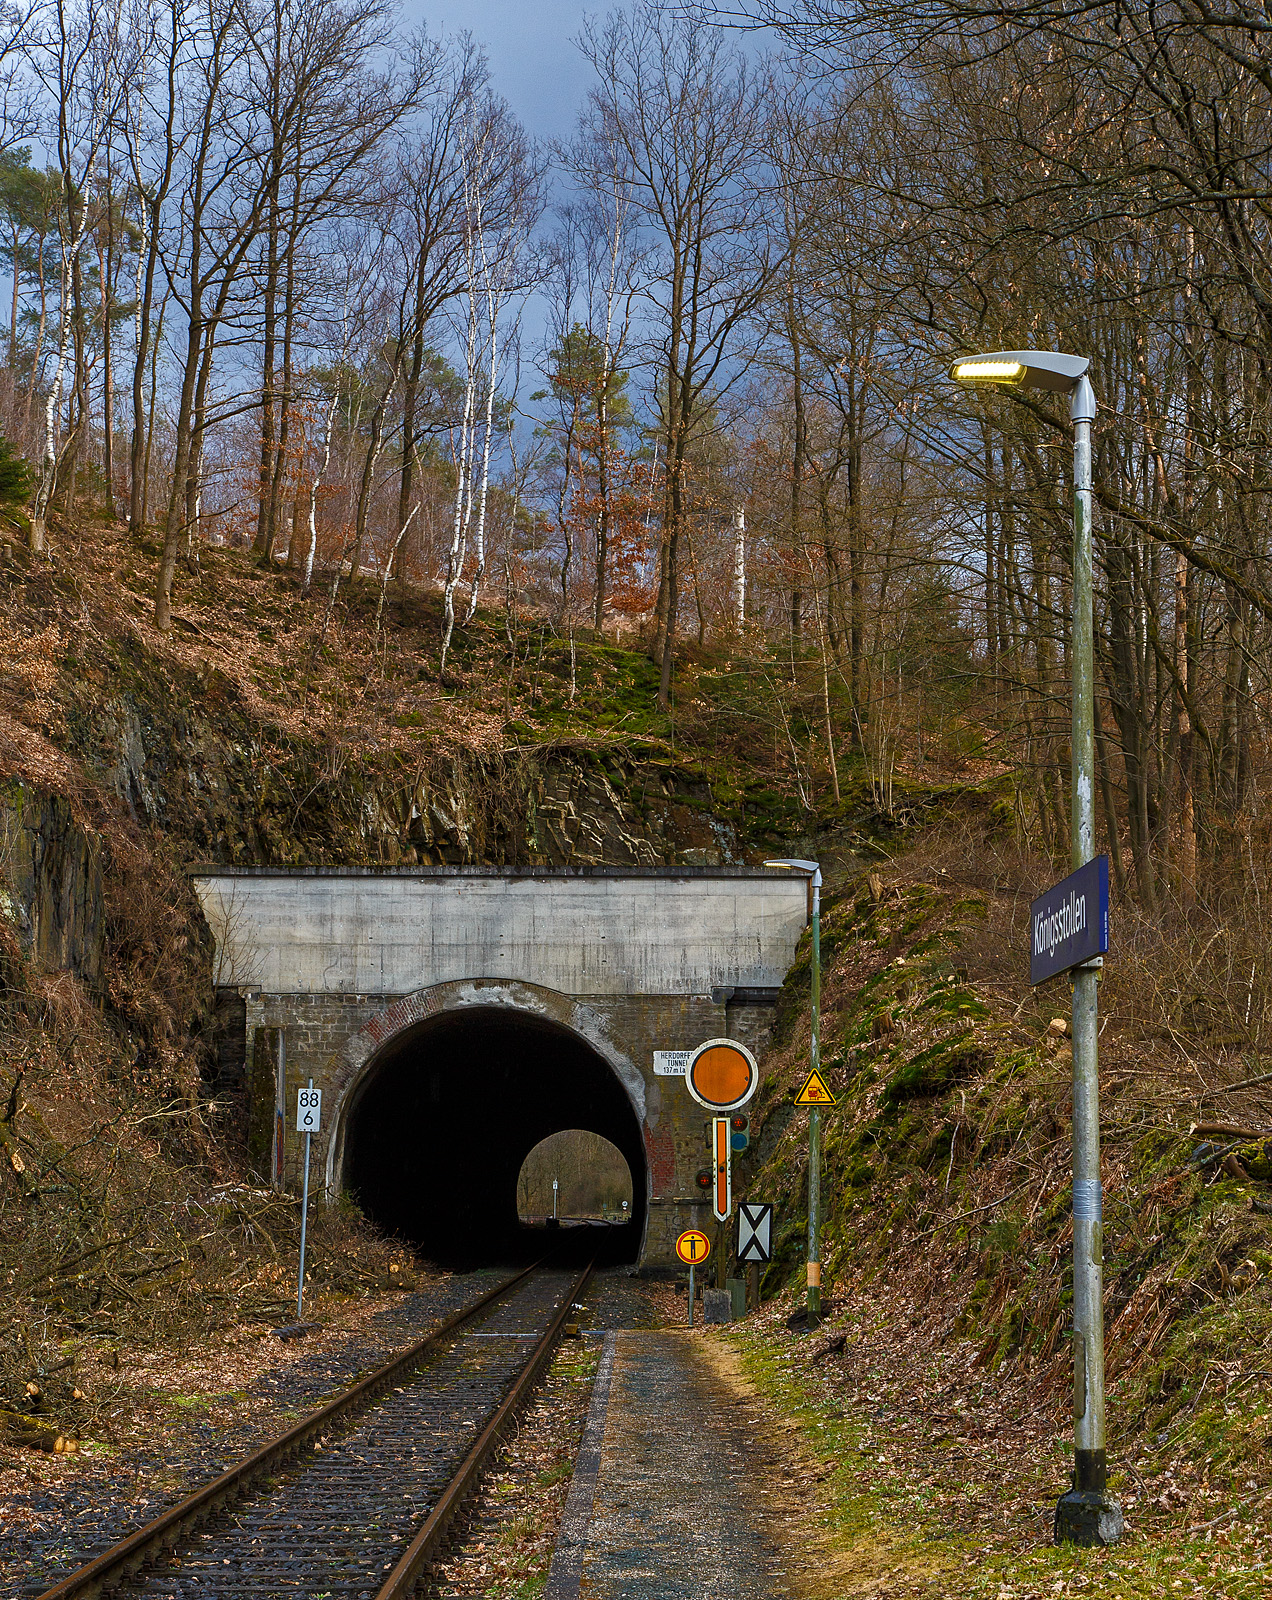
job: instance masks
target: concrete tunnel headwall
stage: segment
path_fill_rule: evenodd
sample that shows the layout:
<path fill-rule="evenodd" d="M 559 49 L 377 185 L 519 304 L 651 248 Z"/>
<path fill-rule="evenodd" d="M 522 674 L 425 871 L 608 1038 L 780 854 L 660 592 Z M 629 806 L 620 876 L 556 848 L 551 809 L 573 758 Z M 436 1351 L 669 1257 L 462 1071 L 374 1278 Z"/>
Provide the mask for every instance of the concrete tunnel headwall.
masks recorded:
<path fill-rule="evenodd" d="M 655 1052 L 688 1050 L 709 1037 L 734 1037 L 762 1050 L 778 992 L 808 918 L 804 881 L 761 869 L 408 869 L 209 869 L 194 880 L 216 941 L 222 1085 L 247 1092 L 250 1156 L 261 1177 L 280 1189 L 299 1187 L 303 1138 L 295 1133 L 295 1092 L 311 1078 L 324 1092 L 322 1132 L 316 1137 L 311 1180 L 332 1200 L 347 1188 L 375 1221 L 440 1261 L 506 1260 L 515 1219 L 515 1186 L 522 1159 L 541 1138 L 567 1127 L 589 1128 L 618 1146 L 632 1171 L 635 1219 L 625 1232 L 621 1255 L 651 1269 L 673 1267 L 676 1234 L 710 1219 L 694 1175 L 704 1163 L 703 1114 L 679 1078 L 656 1070 Z"/>

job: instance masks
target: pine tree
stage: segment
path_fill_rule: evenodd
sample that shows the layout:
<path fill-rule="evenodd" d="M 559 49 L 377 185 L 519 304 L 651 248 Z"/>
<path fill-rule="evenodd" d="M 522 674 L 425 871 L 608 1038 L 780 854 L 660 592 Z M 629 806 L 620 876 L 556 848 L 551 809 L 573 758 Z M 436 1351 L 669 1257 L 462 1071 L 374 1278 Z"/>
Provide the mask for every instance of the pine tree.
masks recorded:
<path fill-rule="evenodd" d="M 29 495 L 31 487 L 31 473 L 29 465 L 5 438 L 0 435 L 0 507 L 10 507 L 22 504 Z"/>

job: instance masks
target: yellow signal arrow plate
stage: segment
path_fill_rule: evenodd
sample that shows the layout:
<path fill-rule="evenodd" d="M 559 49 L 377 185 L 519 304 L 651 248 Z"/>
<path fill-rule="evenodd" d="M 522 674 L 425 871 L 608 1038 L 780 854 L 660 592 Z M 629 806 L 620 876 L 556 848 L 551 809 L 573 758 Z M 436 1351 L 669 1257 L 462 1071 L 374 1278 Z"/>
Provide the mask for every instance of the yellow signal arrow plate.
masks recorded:
<path fill-rule="evenodd" d="M 813 1070 L 808 1076 L 795 1099 L 795 1104 L 813 1106 L 832 1106 L 838 1103 L 819 1071 Z"/>

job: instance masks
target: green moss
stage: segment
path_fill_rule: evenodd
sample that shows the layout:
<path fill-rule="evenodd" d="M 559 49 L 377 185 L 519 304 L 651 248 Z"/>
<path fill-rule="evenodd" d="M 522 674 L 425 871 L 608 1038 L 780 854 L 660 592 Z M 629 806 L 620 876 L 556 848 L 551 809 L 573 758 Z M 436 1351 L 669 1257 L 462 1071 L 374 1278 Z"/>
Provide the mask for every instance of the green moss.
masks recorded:
<path fill-rule="evenodd" d="M 989 1007 L 972 990 L 960 985 L 934 989 L 918 1003 L 918 1011 L 928 1011 L 940 1018 L 963 1019 L 980 1021 L 988 1019 L 991 1014 Z"/>
<path fill-rule="evenodd" d="M 971 1032 L 939 1041 L 904 1063 L 891 1077 L 885 1089 L 881 1103 L 889 1109 L 915 1098 L 936 1096 L 955 1082 L 969 1077 L 986 1066 L 986 1052 Z"/>
<path fill-rule="evenodd" d="M 1272 1182 L 1272 1139 L 1243 1145 L 1232 1152 L 1239 1164 L 1252 1178 L 1265 1182 Z"/>

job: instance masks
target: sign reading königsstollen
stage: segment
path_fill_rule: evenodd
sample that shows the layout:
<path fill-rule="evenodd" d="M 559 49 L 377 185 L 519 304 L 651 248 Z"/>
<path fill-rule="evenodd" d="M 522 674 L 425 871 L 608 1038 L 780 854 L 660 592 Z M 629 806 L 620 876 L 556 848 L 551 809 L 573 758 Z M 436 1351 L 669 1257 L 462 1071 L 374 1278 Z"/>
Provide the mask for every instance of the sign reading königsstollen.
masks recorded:
<path fill-rule="evenodd" d="M 1109 867 L 1107 855 L 1098 856 L 1032 902 L 1030 919 L 1031 937 L 1030 981 L 1034 985 L 1107 952 L 1109 940 Z"/>

